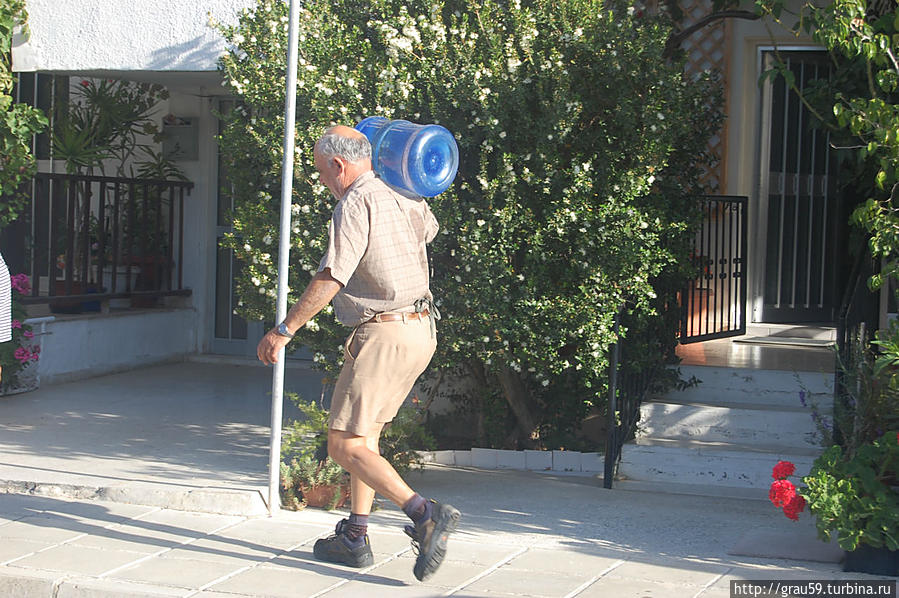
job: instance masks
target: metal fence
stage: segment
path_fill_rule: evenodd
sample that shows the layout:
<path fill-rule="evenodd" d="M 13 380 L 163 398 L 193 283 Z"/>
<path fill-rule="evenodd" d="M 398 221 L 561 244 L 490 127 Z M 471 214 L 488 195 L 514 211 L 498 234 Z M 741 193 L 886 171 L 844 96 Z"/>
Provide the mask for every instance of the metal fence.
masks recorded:
<path fill-rule="evenodd" d="M 22 302 L 50 304 L 57 311 L 66 311 L 66 307 L 115 299 L 154 301 L 164 295 L 190 295 L 190 290 L 183 287 L 185 195 L 194 187 L 190 182 L 77 175 L 38 173 L 33 182 L 29 232 L 30 240 L 23 261 L 32 281 L 32 293 Z"/>
<path fill-rule="evenodd" d="M 852 367 L 857 351 L 866 349 L 873 338 L 879 324 L 879 295 L 870 291 L 867 285 L 867 281 L 877 268 L 867 249 L 867 239 L 865 239 L 854 262 L 842 300 L 838 315 L 836 335 L 837 349 L 837 361 L 834 377 L 834 414 L 835 422 L 842 421 L 851 405 L 853 393 L 848 386 L 852 384 L 853 376 L 845 367 Z M 833 425 L 834 441 L 843 445 L 840 426 Z"/>
<path fill-rule="evenodd" d="M 654 373 L 640 368 L 634 354 L 639 341 L 635 336 L 622 338 L 619 334 L 623 315 L 622 309 L 616 317 L 614 329 L 618 341 L 610 347 L 608 418 L 604 462 L 603 484 L 605 488 L 612 488 L 624 443 L 634 435 L 640 416 L 640 407 L 654 381 Z"/>
<path fill-rule="evenodd" d="M 683 311 L 680 343 L 689 343 L 744 334 L 746 329 L 746 314 L 747 292 L 746 280 L 747 232 L 747 210 L 748 198 L 733 196 L 703 196 L 700 201 L 703 220 L 701 227 L 694 239 L 691 255 L 698 277 L 691 281 L 682 292 L 681 303 Z"/>

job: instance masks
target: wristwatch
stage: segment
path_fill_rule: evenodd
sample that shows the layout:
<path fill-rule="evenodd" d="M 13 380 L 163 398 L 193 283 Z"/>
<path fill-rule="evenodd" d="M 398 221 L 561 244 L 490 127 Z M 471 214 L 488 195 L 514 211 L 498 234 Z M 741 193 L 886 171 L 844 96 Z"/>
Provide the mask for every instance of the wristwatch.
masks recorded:
<path fill-rule="evenodd" d="M 293 338 L 294 334 L 290 333 L 287 328 L 286 323 L 282 322 L 275 329 L 278 334 L 285 337 L 289 338 Z"/>

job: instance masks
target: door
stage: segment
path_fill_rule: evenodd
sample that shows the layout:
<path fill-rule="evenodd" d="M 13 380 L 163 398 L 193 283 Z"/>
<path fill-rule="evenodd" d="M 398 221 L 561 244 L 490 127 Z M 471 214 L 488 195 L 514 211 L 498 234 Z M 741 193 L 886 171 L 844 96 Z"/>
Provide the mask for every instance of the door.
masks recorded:
<path fill-rule="evenodd" d="M 256 346 L 264 331 L 262 322 L 249 322 L 235 313 L 238 302 L 234 282 L 240 273 L 240 262 L 236 259 L 233 250 L 220 246 L 225 234 L 233 230 L 230 215 L 234 206 L 233 194 L 224 163 L 219 156 L 217 174 L 217 203 L 215 217 L 215 288 L 213 317 L 212 352 L 218 354 L 249 356 L 256 356 Z M 235 102 L 231 100 L 220 100 L 218 110 L 224 114 L 233 109 Z"/>
<path fill-rule="evenodd" d="M 828 133 L 815 127 L 811 112 L 782 77 L 765 83 L 762 96 L 761 144 L 758 234 L 755 256 L 762 268 L 754 280 L 753 321 L 774 323 L 833 322 L 836 308 L 835 252 L 841 231 L 833 174 L 834 157 Z M 817 51 L 781 51 L 779 55 L 800 90 L 807 90 L 816 79 L 828 78 L 830 71 L 825 52 Z M 775 61 L 774 52 L 765 52 L 761 58 L 766 71 Z"/>

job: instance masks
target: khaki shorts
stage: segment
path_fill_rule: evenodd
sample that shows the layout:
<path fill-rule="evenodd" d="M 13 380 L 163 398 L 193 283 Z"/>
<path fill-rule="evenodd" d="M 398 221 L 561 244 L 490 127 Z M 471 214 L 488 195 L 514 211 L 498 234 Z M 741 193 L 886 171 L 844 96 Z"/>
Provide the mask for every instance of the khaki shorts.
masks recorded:
<path fill-rule="evenodd" d="M 419 375 L 426 369 L 436 349 L 436 339 L 432 338 L 429 319 L 425 317 L 417 320 L 363 323 L 355 328 L 344 344 L 345 362 L 335 386 L 330 409 L 330 428 L 364 436 L 392 420 L 407 397 Z"/>

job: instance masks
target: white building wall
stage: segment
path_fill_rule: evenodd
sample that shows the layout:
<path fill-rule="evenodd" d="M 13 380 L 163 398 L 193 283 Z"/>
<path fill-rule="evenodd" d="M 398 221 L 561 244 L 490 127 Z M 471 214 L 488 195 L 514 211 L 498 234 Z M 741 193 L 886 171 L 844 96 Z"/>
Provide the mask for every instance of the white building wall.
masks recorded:
<path fill-rule="evenodd" d="M 48 334 L 42 337 L 39 370 L 42 384 L 51 384 L 122 371 L 153 364 L 183 360 L 188 355 L 196 352 L 196 310 L 188 309 L 162 309 L 75 316 L 62 316 L 47 325 Z"/>
<path fill-rule="evenodd" d="M 255 0 L 207 0 L 203 2 L 181 2 L 169 0 L 27 0 L 30 35 L 26 40 L 19 36 L 13 44 L 13 68 L 17 71 L 68 71 L 73 72 L 95 70 L 130 71 L 213 71 L 224 47 L 224 42 L 218 32 L 210 26 L 210 20 L 234 25 L 241 10 L 255 5 Z"/>

